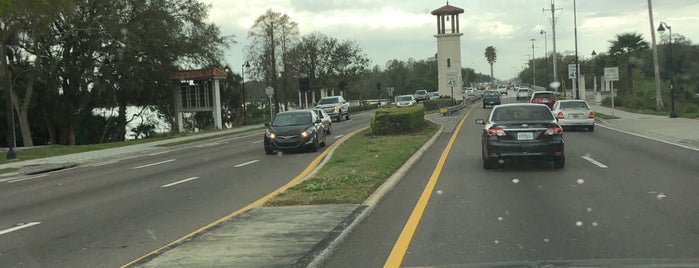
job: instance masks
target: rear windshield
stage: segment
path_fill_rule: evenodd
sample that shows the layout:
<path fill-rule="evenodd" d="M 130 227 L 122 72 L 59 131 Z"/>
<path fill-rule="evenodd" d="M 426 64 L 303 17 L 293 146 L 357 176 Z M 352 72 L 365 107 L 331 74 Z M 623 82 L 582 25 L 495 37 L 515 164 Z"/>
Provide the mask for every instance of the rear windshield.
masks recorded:
<path fill-rule="evenodd" d="M 534 97 L 537 98 L 544 98 L 551 99 L 555 98 L 555 95 L 552 93 L 544 92 L 546 93 L 536 93 Z"/>
<path fill-rule="evenodd" d="M 498 92 L 488 91 L 483 94 L 486 96 L 500 96 L 500 93 Z"/>
<path fill-rule="evenodd" d="M 580 101 L 576 101 L 574 102 L 561 102 L 560 104 L 560 108 L 563 109 L 589 109 L 588 105 L 584 102 Z"/>
<path fill-rule="evenodd" d="M 542 106 L 501 106 L 496 108 L 493 112 L 492 119 L 494 121 L 547 121 L 554 120 L 553 116 L 548 107 Z"/>

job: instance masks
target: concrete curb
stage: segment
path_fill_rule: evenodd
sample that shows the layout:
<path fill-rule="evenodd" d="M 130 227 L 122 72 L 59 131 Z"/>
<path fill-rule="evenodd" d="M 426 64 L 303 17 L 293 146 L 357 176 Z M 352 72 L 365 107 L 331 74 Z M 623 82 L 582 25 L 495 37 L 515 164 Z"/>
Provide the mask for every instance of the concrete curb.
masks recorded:
<path fill-rule="evenodd" d="M 310 251 L 296 263 L 291 267 L 320 267 L 332 254 L 349 236 L 359 225 L 365 218 L 369 216 L 374 209 L 387 194 L 391 192 L 402 179 L 407 171 L 419 160 L 420 160 L 426 151 L 432 146 L 443 131 L 444 127 L 440 126 L 439 130 L 394 173 L 378 188 L 358 207 L 329 233 Z M 438 123 L 429 119 L 434 123 Z"/>

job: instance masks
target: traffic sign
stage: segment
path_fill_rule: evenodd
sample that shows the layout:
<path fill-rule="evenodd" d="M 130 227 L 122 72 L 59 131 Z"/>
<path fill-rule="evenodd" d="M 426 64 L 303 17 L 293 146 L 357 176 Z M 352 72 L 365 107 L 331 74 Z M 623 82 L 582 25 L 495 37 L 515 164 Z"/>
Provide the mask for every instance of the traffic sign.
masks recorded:
<path fill-rule="evenodd" d="M 266 96 L 267 95 L 270 99 L 273 96 L 274 92 L 273 88 L 269 86 L 268 85 L 265 89 Z"/>
<path fill-rule="evenodd" d="M 604 70 L 604 77 L 606 81 L 619 81 L 619 74 L 618 67 L 605 67 Z"/>
<path fill-rule="evenodd" d="M 456 74 L 457 73 L 448 73 L 447 76 L 447 85 L 451 87 L 459 86 L 458 85 L 458 78 Z"/>
<path fill-rule="evenodd" d="M 568 78 L 571 79 L 575 79 L 577 78 L 576 71 L 579 70 L 579 65 L 577 66 L 577 70 L 576 68 L 576 64 L 568 64 Z"/>

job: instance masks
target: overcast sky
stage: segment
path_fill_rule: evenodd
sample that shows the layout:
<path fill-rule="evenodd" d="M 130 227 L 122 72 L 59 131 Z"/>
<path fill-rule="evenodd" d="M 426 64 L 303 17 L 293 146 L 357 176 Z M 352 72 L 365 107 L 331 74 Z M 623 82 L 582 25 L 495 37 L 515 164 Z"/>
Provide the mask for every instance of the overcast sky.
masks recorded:
<path fill-rule="evenodd" d="M 372 61 L 371 66 L 378 65 L 383 68 L 388 60 L 426 59 L 436 54 L 436 18 L 429 13 L 446 4 L 446 1 L 424 0 L 256 0 L 252 1 L 232 0 L 199 0 L 212 5 L 209 20 L 220 27 L 224 35 L 234 35 L 236 43 L 226 52 L 227 62 L 232 66 L 242 66 L 244 48 L 248 43 L 247 34 L 255 19 L 269 9 L 289 15 L 298 24 L 302 35 L 317 31 L 342 40 L 349 39 L 357 41 Z M 490 73 L 484 54 L 485 47 L 492 45 L 497 48 L 497 61 L 494 66 L 494 76 L 502 80 L 513 77 L 522 70 L 532 53 L 530 40 L 534 38 L 534 53 L 537 58 L 544 55 L 544 36 L 539 33 L 542 29 L 547 32 L 547 49 L 552 52 L 551 11 L 541 11 L 551 7 L 551 0 L 451 0 L 449 4 L 464 9 L 465 13 L 460 16 L 461 34 L 462 64 L 481 73 Z M 650 27 L 647 0 L 579 0 L 577 4 L 578 53 L 580 58 L 589 58 L 592 51 L 606 52 L 615 34 L 627 32 L 638 32 L 650 43 Z M 699 42 L 699 13 L 699 0 L 653 0 L 654 30 L 662 20 L 673 28 L 673 34 L 682 34 L 694 43 Z M 574 37 L 573 0 L 555 0 L 556 14 L 556 36 L 557 52 L 564 54 L 573 54 L 575 49 Z"/>

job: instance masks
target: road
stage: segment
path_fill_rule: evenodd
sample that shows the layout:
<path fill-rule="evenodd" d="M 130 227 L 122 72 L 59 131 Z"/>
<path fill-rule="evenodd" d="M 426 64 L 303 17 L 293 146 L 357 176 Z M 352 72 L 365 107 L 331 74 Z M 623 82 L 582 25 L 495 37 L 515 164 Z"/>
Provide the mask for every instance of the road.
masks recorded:
<path fill-rule="evenodd" d="M 154 154 L 114 161 L 99 162 L 70 169 L 41 175 L 4 178 L 0 183 L 0 267 L 118 267 L 233 212 L 277 189 L 298 175 L 319 153 L 290 153 L 278 155 L 266 155 L 261 144 L 263 132 L 257 132 L 169 149 Z M 333 123 L 332 132 L 326 139 L 329 145 L 345 134 L 367 125 L 372 113 L 352 113 L 352 120 Z"/>
<path fill-rule="evenodd" d="M 594 132 L 565 131 L 567 167 L 556 171 L 549 162 L 527 162 L 508 164 L 497 170 L 483 170 L 479 151 L 481 126 L 474 124 L 475 118 L 485 118 L 490 110 L 477 106 L 465 119 L 450 148 L 448 140 L 455 131 L 446 131 L 401 182 L 335 252 L 323 267 L 397 267 L 425 267 L 523 261 L 625 258 L 648 262 L 647 258 L 697 258 L 699 251 L 699 189 L 697 151 L 618 132 L 598 126 Z M 443 165 L 437 160 L 447 151 Z M 504 97 L 505 102 L 515 102 L 511 97 Z"/>

